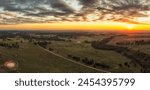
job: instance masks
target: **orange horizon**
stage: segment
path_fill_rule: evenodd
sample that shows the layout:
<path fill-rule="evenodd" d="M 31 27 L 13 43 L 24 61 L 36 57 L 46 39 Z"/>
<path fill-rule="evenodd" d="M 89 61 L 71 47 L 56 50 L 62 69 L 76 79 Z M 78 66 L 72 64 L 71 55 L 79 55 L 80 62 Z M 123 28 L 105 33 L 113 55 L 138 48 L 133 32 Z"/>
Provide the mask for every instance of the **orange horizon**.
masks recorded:
<path fill-rule="evenodd" d="M 129 31 L 150 31 L 150 25 L 140 24 L 135 24 L 120 22 L 116 22 L 101 21 L 97 22 L 61 22 L 55 23 L 57 22 L 53 23 L 29 23 L 23 24 L 7 25 L 0 25 L 0 30 L 72 30 L 83 31 L 87 30 L 92 31 L 102 31 L 100 30 L 106 31 L 104 30 L 109 31 L 126 31 L 124 30 Z"/>

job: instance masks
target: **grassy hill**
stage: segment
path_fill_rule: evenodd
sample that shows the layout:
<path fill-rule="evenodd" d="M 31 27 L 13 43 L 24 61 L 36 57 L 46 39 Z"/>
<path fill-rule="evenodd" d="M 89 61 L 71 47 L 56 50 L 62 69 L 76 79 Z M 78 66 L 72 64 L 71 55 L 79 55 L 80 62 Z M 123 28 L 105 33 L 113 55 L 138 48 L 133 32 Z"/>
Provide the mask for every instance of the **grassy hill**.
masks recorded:
<path fill-rule="evenodd" d="M 20 44 L 20 48 L 18 49 L 8 49 L 1 47 L 0 46 L 0 51 L 2 54 L 2 59 L 5 60 L 10 60 L 10 59 L 15 61 L 18 62 L 18 69 L 17 67 L 18 72 L 36 72 L 57 72 L 74 72 L 78 73 L 79 72 L 98 72 L 98 71 L 82 66 L 65 60 L 65 59 L 60 58 L 47 52 L 36 46 L 27 42 L 23 42 L 25 43 Z M 1 60 L 1 65 L 3 64 Z"/>
<path fill-rule="evenodd" d="M 8 61 L 13 61 L 17 63 L 17 66 L 16 71 L 19 72 L 35 73 L 38 72 L 49 73 L 47 72 L 54 73 L 70 73 L 70 72 L 74 73 L 78 73 L 82 72 L 89 73 L 102 72 L 101 70 L 107 71 L 110 72 L 122 72 L 120 73 L 129 72 L 141 72 L 142 67 L 141 66 L 137 64 L 135 66 L 135 61 L 119 53 L 112 50 L 107 50 L 95 49 L 91 46 L 91 42 L 94 41 L 100 41 L 111 36 L 112 36 L 112 34 L 104 35 L 85 35 L 87 34 L 82 35 L 78 34 L 76 35 L 68 33 L 66 34 L 56 34 L 56 36 L 52 34 L 49 35 L 40 33 L 41 34 L 32 34 L 31 33 L 32 37 L 28 34 L 24 36 L 16 36 L 15 34 L 14 38 L 10 38 L 0 39 L 0 44 L 3 43 L 7 43 L 11 45 L 18 45 L 19 43 L 19 48 L 10 48 L 7 45 L 3 46 L 0 45 L 0 72 L 11 72 L 11 71 L 5 68 L 5 62 Z M 150 53 L 149 49 L 149 45 L 141 45 L 137 46 L 133 45 L 122 45 L 130 48 L 140 50 L 140 51 L 148 54 Z M 114 41 L 123 41 L 123 39 L 121 36 L 117 36 L 108 44 L 112 45 L 116 45 Z M 43 48 L 38 46 L 38 42 L 50 42 Z M 92 64 L 88 64 L 83 61 L 85 59 L 88 61 L 93 61 Z M 76 60 L 72 57 L 78 58 L 81 60 Z M 67 57 L 71 55 L 71 58 Z M 128 38 L 130 37 L 125 37 Z M 107 68 L 104 67 L 109 67 Z"/>
<path fill-rule="evenodd" d="M 131 61 L 131 60 L 121 55 L 120 54 L 113 51 L 101 50 L 99 50 L 92 48 L 90 44 L 85 43 L 69 42 L 51 42 L 53 43 L 48 46 L 53 48 L 51 49 L 55 49 L 52 51 L 55 52 L 66 57 L 68 56 L 66 55 L 71 55 L 80 57 L 81 59 L 86 57 L 86 58 L 94 60 L 95 62 L 102 63 L 106 65 L 110 66 L 110 68 L 105 70 L 107 70 L 113 72 L 140 72 L 140 68 L 139 66 L 135 68 L 134 66 L 129 67 L 131 68 L 123 67 L 119 67 L 119 64 L 123 64 L 122 65 L 126 62 L 130 63 Z"/>

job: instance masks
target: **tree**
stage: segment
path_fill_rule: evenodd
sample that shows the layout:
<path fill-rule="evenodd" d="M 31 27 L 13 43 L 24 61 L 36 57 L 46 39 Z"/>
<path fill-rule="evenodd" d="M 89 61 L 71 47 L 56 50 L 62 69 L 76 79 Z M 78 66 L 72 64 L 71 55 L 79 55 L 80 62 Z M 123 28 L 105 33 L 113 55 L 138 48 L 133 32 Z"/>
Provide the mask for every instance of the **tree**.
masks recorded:
<path fill-rule="evenodd" d="M 126 62 L 123 64 L 126 66 L 129 64 Z"/>
<path fill-rule="evenodd" d="M 103 63 L 95 62 L 94 65 L 94 67 L 98 67 L 107 68 L 107 69 L 111 67 Z"/>
<path fill-rule="evenodd" d="M 21 40 L 20 43 L 23 43 L 23 40 Z"/>
<path fill-rule="evenodd" d="M 49 51 L 53 51 L 54 49 L 53 50 L 50 46 Z"/>
<path fill-rule="evenodd" d="M 119 67 L 122 67 L 122 64 L 118 64 Z"/>
<path fill-rule="evenodd" d="M 0 58 L 2 58 L 2 52 L 0 52 Z"/>
<path fill-rule="evenodd" d="M 80 57 L 74 56 L 72 56 L 72 59 L 76 61 L 80 61 Z"/>
<path fill-rule="evenodd" d="M 86 57 L 82 59 L 82 62 L 85 64 L 89 65 L 93 65 L 95 63 L 93 59 L 89 59 Z"/>

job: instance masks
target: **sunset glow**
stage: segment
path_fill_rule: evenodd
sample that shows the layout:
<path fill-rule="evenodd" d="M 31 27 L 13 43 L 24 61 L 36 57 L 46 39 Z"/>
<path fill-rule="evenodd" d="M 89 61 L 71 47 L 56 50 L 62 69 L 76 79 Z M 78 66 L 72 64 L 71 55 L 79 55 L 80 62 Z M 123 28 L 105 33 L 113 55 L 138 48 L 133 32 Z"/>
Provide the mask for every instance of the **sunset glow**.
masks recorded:
<path fill-rule="evenodd" d="M 146 30 L 150 30 L 150 0 L 119 0 L 116 2 L 112 0 L 41 0 L 43 1 L 35 0 L 27 0 L 23 1 L 19 0 L 0 0 L 0 30 L 115 30 L 119 31 L 123 30 L 138 30 L 142 31 Z"/>
<path fill-rule="evenodd" d="M 135 27 L 135 25 L 131 24 L 127 24 L 127 28 L 130 30 L 134 29 Z"/>
<path fill-rule="evenodd" d="M 150 26 L 150 25 L 138 24 L 130 24 L 119 22 L 60 22 L 58 23 L 43 23 L 29 24 L 25 24 L 9 25 L 0 25 L 0 28 L 3 30 L 115 30 L 119 31 L 124 30 L 149 30 Z"/>

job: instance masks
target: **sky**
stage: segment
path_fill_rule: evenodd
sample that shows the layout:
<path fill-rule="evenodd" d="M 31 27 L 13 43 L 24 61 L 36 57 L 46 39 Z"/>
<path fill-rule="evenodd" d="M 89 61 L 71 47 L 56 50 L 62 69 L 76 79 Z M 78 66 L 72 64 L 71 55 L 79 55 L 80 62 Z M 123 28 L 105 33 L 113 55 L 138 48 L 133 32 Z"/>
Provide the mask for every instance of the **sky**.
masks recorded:
<path fill-rule="evenodd" d="M 0 30 L 150 30 L 150 0 L 0 0 Z"/>

